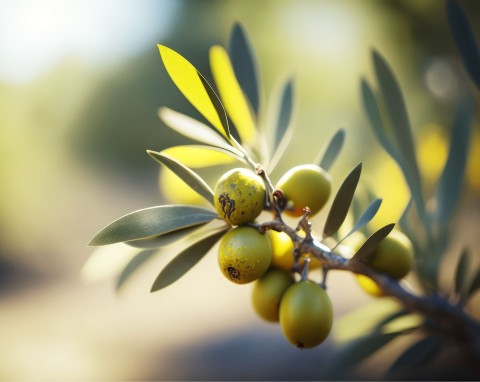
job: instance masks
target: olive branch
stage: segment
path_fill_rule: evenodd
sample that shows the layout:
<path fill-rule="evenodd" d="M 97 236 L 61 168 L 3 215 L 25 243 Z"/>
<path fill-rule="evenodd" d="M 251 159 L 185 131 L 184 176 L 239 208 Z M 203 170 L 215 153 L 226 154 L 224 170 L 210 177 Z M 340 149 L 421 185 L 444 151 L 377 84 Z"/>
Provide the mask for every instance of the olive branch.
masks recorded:
<path fill-rule="evenodd" d="M 421 330 L 425 336 L 408 348 L 389 369 L 394 373 L 433 359 L 451 339 L 459 345 L 473 368 L 480 372 L 480 323 L 467 313 L 466 304 L 480 287 L 480 269 L 473 275 L 468 276 L 468 265 L 472 257 L 468 249 L 463 252 L 455 270 L 455 284 L 450 293 L 444 293 L 438 280 L 439 268 L 448 244 L 451 227 L 450 221 L 459 197 L 465 166 L 474 111 L 473 100 L 466 94 L 459 102 L 451 131 L 449 155 L 433 197 L 437 202 L 434 209 L 428 209 L 422 190 L 422 181 L 415 154 L 415 143 L 405 101 L 397 80 L 390 66 L 382 55 L 374 49 L 372 58 L 378 90 L 374 90 L 367 80 L 362 79 L 360 85 L 362 103 L 366 116 L 378 142 L 399 166 L 410 190 L 411 198 L 398 224 L 413 242 L 416 254 L 416 272 L 421 291 L 417 294 L 403 286 L 402 282 L 372 268 L 369 262 L 372 253 L 394 228 L 394 224 L 388 224 L 370 235 L 350 259 L 343 255 L 340 244 L 349 236 L 366 228 L 381 207 L 381 199 L 375 199 L 360 213 L 353 211 L 356 223 L 348 233 L 339 239 L 337 234 L 351 209 L 363 164 L 357 165 L 347 176 L 335 195 L 324 226 L 321 241 L 314 237 L 308 206 L 294 229 L 282 219 L 288 201 L 281 189 L 276 189 L 268 177 L 284 153 L 293 134 L 294 89 L 292 78 L 280 84 L 279 100 L 273 113 L 278 116 L 272 128 L 274 138 L 267 143 L 260 111 L 261 90 L 255 53 L 243 27 L 236 23 L 230 36 L 229 51 L 218 45 L 210 50 L 210 60 L 218 95 L 205 78 L 181 55 L 169 48 L 159 45 L 160 55 L 167 71 L 176 86 L 206 120 L 210 126 L 167 108 L 161 108 L 159 116 L 171 129 L 200 144 L 173 148 L 159 152 L 151 150 L 146 151 L 153 159 L 173 172 L 210 204 L 209 208 L 191 205 L 161 205 L 132 212 L 107 225 L 90 241 L 89 246 L 105 246 L 125 242 L 134 253 L 118 278 L 118 288 L 159 249 L 174 242 L 186 241 L 187 245 L 159 274 L 152 287 L 154 292 L 170 285 L 191 270 L 231 228 L 214 209 L 214 192 L 206 181 L 178 158 L 184 149 L 216 158 L 216 163 L 239 163 L 250 168 L 263 179 L 266 190 L 265 209 L 274 214 L 271 221 L 247 223 L 262 233 L 271 230 L 287 234 L 294 246 L 292 271 L 301 274 L 302 281 L 308 277 L 309 258 L 301 265 L 300 258 L 309 255 L 321 262 L 323 275 L 321 285 L 325 290 L 328 271 L 338 270 L 366 276 L 375 282 L 384 295 L 394 298 L 404 306 L 381 321 L 375 330 L 339 351 L 341 361 L 345 368 L 359 362 L 398 336 Z M 465 14 L 455 1 L 448 0 L 447 8 L 452 34 L 468 71 L 478 88 L 479 82 L 478 47 Z M 313 163 L 328 171 L 341 151 L 345 138 L 345 131 L 339 128 Z M 420 324 L 393 332 L 383 331 L 387 324 L 413 312 L 421 313 L 423 319 Z M 325 239 L 335 237 L 335 244 L 327 245 Z M 89 261 L 89 270 L 95 263 L 95 252 Z"/>

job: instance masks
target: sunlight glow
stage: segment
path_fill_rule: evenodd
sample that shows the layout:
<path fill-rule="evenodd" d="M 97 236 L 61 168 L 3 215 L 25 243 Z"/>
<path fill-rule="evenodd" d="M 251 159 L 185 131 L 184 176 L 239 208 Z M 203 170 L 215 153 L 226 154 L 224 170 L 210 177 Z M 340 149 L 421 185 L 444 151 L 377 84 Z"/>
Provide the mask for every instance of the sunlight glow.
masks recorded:
<path fill-rule="evenodd" d="M 112 0 L 98 1 L 92 0 L 76 1 L 48 0 L 40 2 L 32 0 L 1 0 L 0 7 L 0 79 L 9 82 L 26 82 L 45 72 L 65 56 L 73 56 L 92 64 L 107 64 L 138 53 L 149 46 L 155 46 L 161 36 L 167 32 L 174 19 L 179 3 L 172 0 L 157 2 L 153 0 L 134 1 L 130 0 L 116 1 Z"/>

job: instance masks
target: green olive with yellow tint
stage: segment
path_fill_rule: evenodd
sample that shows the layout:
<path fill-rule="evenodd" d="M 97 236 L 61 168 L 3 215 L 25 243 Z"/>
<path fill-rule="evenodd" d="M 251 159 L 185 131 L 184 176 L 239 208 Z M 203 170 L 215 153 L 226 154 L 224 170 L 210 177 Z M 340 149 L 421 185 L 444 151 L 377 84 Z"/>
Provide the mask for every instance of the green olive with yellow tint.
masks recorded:
<path fill-rule="evenodd" d="M 380 297 L 384 296 L 384 292 L 383 291 L 374 280 L 373 280 L 367 276 L 360 274 L 356 274 L 355 277 L 357 281 L 360 286 L 364 291 L 372 296 L 376 297 Z"/>
<path fill-rule="evenodd" d="M 331 330 L 333 322 L 333 308 L 328 294 L 318 285 L 310 281 L 301 281 L 289 287 L 283 296 L 280 306 L 280 324 L 283 332 L 287 340 L 299 348 L 312 348 L 322 343 L 328 336 Z"/>
<path fill-rule="evenodd" d="M 238 284 L 245 284 L 254 281 L 263 275 L 268 269 L 271 263 L 271 248 L 270 243 L 266 235 L 262 234 L 255 228 L 247 226 L 241 226 L 228 231 L 221 239 L 218 251 L 218 263 L 221 271 L 227 279 Z"/>
<path fill-rule="evenodd" d="M 305 164 L 294 167 L 287 171 L 280 179 L 277 184 L 276 188 L 282 190 L 287 201 L 287 206 L 284 212 L 289 215 L 296 217 L 301 216 L 304 212 L 304 208 L 309 207 L 312 216 L 319 212 L 326 203 L 331 193 L 331 179 L 329 174 L 322 168 L 316 165 L 310 164 Z"/>
<path fill-rule="evenodd" d="M 407 236 L 398 230 L 393 230 L 374 250 L 369 258 L 368 264 L 376 271 L 384 273 L 393 278 L 400 279 L 406 276 L 413 266 L 414 258 L 414 251 L 412 243 Z"/>
<path fill-rule="evenodd" d="M 232 225 L 240 225 L 252 222 L 257 218 L 265 207 L 266 195 L 266 189 L 262 178 L 250 170 L 242 168 L 237 168 L 229 171 L 222 176 L 218 181 L 216 185 L 214 199 L 214 204 L 219 216 Z"/>
<path fill-rule="evenodd" d="M 294 260 L 293 253 L 294 246 L 292 240 L 286 233 L 282 232 L 278 232 L 270 229 L 267 233 L 272 249 L 272 265 L 287 271 L 291 271 L 294 264 Z M 309 268 L 310 270 L 321 267 L 321 262 L 313 257 L 310 262 Z M 304 264 L 305 260 L 300 258 L 300 264 Z"/>
<path fill-rule="evenodd" d="M 294 282 L 294 278 L 290 273 L 280 269 L 274 268 L 270 268 L 263 276 L 256 281 L 252 291 L 252 304 L 256 313 L 265 320 L 271 322 L 279 322 L 279 310 L 281 299 L 285 292 Z"/>

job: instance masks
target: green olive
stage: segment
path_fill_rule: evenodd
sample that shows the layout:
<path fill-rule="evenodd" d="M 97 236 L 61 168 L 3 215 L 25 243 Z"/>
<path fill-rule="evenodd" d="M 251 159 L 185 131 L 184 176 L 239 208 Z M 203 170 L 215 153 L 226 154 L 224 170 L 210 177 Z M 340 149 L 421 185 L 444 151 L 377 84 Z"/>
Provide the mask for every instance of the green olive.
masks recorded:
<path fill-rule="evenodd" d="M 287 340 L 299 348 L 312 348 L 322 343 L 327 337 L 331 330 L 333 322 L 333 308 L 329 297 L 325 291 L 318 285 L 310 281 L 301 281 L 288 288 L 281 301 L 280 308 L 280 324 L 283 332 Z"/>
<path fill-rule="evenodd" d="M 285 292 L 294 282 L 292 275 L 286 271 L 274 268 L 270 268 L 261 278 L 256 281 L 252 291 L 252 302 L 254 309 L 258 315 L 266 321 L 275 322 L 279 322 L 279 310 L 281 298 Z"/>
<path fill-rule="evenodd" d="M 251 282 L 262 276 L 268 269 L 271 263 L 271 247 L 268 238 L 262 234 L 255 228 L 247 226 L 241 226 L 233 229 L 226 233 L 220 242 L 218 253 L 218 261 L 220 269 L 227 279 L 238 284 L 243 284 Z"/>
<path fill-rule="evenodd" d="M 310 164 L 295 166 L 285 173 L 280 179 L 277 184 L 277 189 L 282 190 L 287 200 L 287 206 L 285 213 L 292 216 L 302 216 L 304 208 L 309 207 L 312 216 L 319 212 L 329 198 L 331 191 L 331 179 L 328 173 L 319 166 Z"/>
<path fill-rule="evenodd" d="M 287 271 L 291 271 L 294 264 L 294 260 L 293 253 L 294 246 L 292 240 L 287 234 L 283 232 L 279 232 L 272 230 L 268 230 L 267 233 L 272 249 L 272 265 Z M 311 258 L 309 266 L 310 270 L 321 267 L 321 262 L 315 258 Z M 300 265 L 305 263 L 304 257 L 309 256 L 304 254 L 300 260 Z"/>
<path fill-rule="evenodd" d="M 368 263 L 373 269 L 386 274 L 395 279 L 400 279 L 406 276 L 413 266 L 414 256 L 414 251 L 413 246 L 407 236 L 398 230 L 394 230 L 375 248 L 370 257 Z"/>
<path fill-rule="evenodd" d="M 374 280 L 373 280 L 367 276 L 360 274 L 356 274 L 355 277 L 358 283 L 363 290 L 372 296 L 376 297 L 380 297 L 384 296 L 384 292 L 383 291 Z"/>
<path fill-rule="evenodd" d="M 242 168 L 238 168 L 229 171 L 222 176 L 218 181 L 216 185 L 214 199 L 215 208 L 220 216 L 232 225 L 240 225 L 252 222 L 257 218 L 264 208 L 266 199 L 266 190 L 264 182 L 260 177 L 250 170 Z"/>

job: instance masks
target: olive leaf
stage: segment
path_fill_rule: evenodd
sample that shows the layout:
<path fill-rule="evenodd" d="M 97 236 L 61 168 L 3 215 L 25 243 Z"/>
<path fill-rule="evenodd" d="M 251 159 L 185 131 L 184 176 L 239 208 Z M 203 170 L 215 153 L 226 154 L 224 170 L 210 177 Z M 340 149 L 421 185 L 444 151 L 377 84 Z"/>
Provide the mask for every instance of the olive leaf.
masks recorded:
<path fill-rule="evenodd" d="M 398 157 L 394 159 L 399 163 L 405 163 L 401 167 L 416 203 L 419 213 L 423 216 L 425 212 L 424 204 L 421 189 L 421 180 L 416 158 L 416 154 L 412 132 L 404 98 L 394 73 L 385 59 L 379 52 L 373 50 L 372 54 L 375 73 L 380 90 L 392 128 L 394 137 L 398 148 Z"/>
<path fill-rule="evenodd" d="M 342 148 L 345 140 L 345 131 L 341 127 L 334 135 L 329 142 L 326 149 L 322 155 L 316 158 L 314 162 L 327 171 L 331 168 Z"/>
<path fill-rule="evenodd" d="M 336 379 L 346 374 L 355 366 L 364 360 L 396 338 L 404 333 L 403 331 L 386 333 L 383 333 L 375 331 L 366 335 L 349 342 L 337 350 L 325 364 L 321 374 L 321 378 L 326 380 L 335 378 Z"/>
<path fill-rule="evenodd" d="M 278 147 L 285 134 L 285 133 L 290 125 L 292 115 L 293 103 L 293 82 L 292 78 L 288 78 L 284 84 L 282 90 L 281 95 L 279 112 L 276 123 L 275 127 L 274 146 L 273 144 L 274 150 Z"/>
<path fill-rule="evenodd" d="M 121 288 L 140 267 L 151 258 L 159 252 L 154 249 L 147 249 L 140 252 L 128 262 L 128 263 L 117 278 L 116 285 L 116 291 L 120 290 Z"/>
<path fill-rule="evenodd" d="M 345 179 L 338 191 L 334 199 L 326 220 L 323 232 L 323 237 L 325 238 L 331 236 L 340 228 L 346 217 L 354 195 L 361 174 L 362 164 L 360 163 L 355 167 Z"/>
<path fill-rule="evenodd" d="M 171 49 L 162 45 L 158 45 L 161 58 L 170 77 L 179 90 L 196 109 L 226 138 L 230 140 L 231 138 L 225 113 L 215 93 L 209 84 L 191 63 L 178 53 Z"/>
<path fill-rule="evenodd" d="M 213 206 L 214 204 L 214 192 L 209 186 L 200 176 L 177 160 L 163 153 L 147 150 L 148 155 L 158 162 L 166 166 L 185 182 L 189 186 L 196 192 L 204 198 Z"/>
<path fill-rule="evenodd" d="M 272 148 L 273 155 L 268 167 L 269 172 L 271 172 L 278 162 L 285 151 L 293 136 L 293 126 L 291 122 L 293 111 L 293 78 L 289 78 L 280 85 L 279 101 L 270 105 L 275 106 L 279 105 L 276 111 L 276 118 L 274 126 L 274 132 Z"/>
<path fill-rule="evenodd" d="M 480 89 L 480 48 L 477 42 L 471 26 L 465 13 L 456 0 L 448 0 L 446 4 L 448 20 L 452 36 L 459 51 L 465 67 L 475 85 Z"/>
<path fill-rule="evenodd" d="M 447 224 L 456 205 L 459 198 L 462 183 L 467 161 L 468 149 L 472 131 L 474 109 L 474 105 L 471 98 L 465 98 L 458 104 L 456 115 L 454 121 L 450 139 L 450 146 L 448 158 L 436 189 L 437 205 L 436 217 L 441 224 Z"/>
<path fill-rule="evenodd" d="M 108 225 L 95 235 L 87 246 L 98 246 L 147 238 L 166 234 L 177 230 L 199 225 L 209 222 L 218 217 L 217 213 L 207 209 L 200 207 L 184 205 L 162 205 L 138 210 L 123 216 Z"/>
<path fill-rule="evenodd" d="M 370 332 L 381 329 L 385 321 L 394 314 L 398 313 L 401 305 L 396 301 L 392 299 L 376 299 L 368 303 L 362 305 L 348 312 L 335 321 L 335 324 L 333 328 L 333 338 L 336 343 L 344 343 L 360 337 Z"/>
<path fill-rule="evenodd" d="M 456 269 L 455 278 L 455 292 L 458 294 L 463 294 L 466 284 L 465 280 L 467 275 L 470 264 L 470 255 L 468 250 L 464 249 L 460 256 Z"/>
<path fill-rule="evenodd" d="M 255 116 L 251 106 L 240 85 L 234 72 L 234 69 L 227 51 L 220 45 L 215 45 L 210 48 L 209 54 L 210 66 L 218 94 L 230 120 L 232 121 L 242 141 L 249 145 L 255 145 L 258 141 L 257 136 L 256 125 L 257 125 Z"/>
<path fill-rule="evenodd" d="M 194 243 L 185 249 L 172 260 L 166 266 L 157 277 L 152 286 L 151 292 L 154 292 L 164 288 L 170 285 L 176 281 L 186 273 L 202 259 L 220 238 L 226 232 L 227 228 L 223 228 L 223 229 Z"/>
<path fill-rule="evenodd" d="M 466 295 L 468 296 L 466 297 L 471 297 L 480 287 L 480 269 L 478 269 L 477 272 L 473 278 L 471 282 Z"/>
<path fill-rule="evenodd" d="M 374 92 L 366 80 L 362 78 L 361 85 L 361 92 L 363 104 L 363 107 L 369 121 L 374 134 L 381 145 L 384 149 L 398 164 L 404 171 L 404 164 L 400 159 L 397 151 L 390 138 L 386 133 L 386 129 L 383 122 Z"/>
<path fill-rule="evenodd" d="M 405 350 L 390 367 L 387 373 L 389 375 L 393 375 L 408 369 L 411 370 L 415 370 L 431 361 L 438 353 L 440 351 L 443 344 L 442 337 L 438 335 L 432 335 L 416 342 Z"/>
<path fill-rule="evenodd" d="M 242 89 L 245 93 L 256 115 L 258 115 L 260 106 L 260 86 L 258 66 L 255 53 L 251 43 L 242 24 L 238 22 L 236 22 L 233 27 L 230 37 L 228 48 L 235 74 Z"/>
<path fill-rule="evenodd" d="M 80 272 L 80 277 L 83 282 L 90 283 L 96 282 L 114 277 L 125 267 L 128 262 L 142 250 L 125 245 L 125 243 L 117 243 L 111 245 L 95 248 L 90 255 L 87 260 L 83 265 Z"/>
<path fill-rule="evenodd" d="M 244 158 L 239 158 L 230 151 L 218 147 L 203 145 L 180 145 L 178 146 L 172 146 L 162 150 L 162 153 L 174 158 L 190 168 L 202 168 L 234 163 L 236 160 L 244 161 Z"/>
<path fill-rule="evenodd" d="M 167 107 L 161 107 L 158 112 L 159 117 L 168 127 L 186 137 L 208 145 L 220 148 L 224 150 L 229 151 L 239 158 L 243 158 L 243 154 L 238 150 L 229 144 L 221 134 L 199 121 L 184 114 L 175 111 Z"/>
<path fill-rule="evenodd" d="M 354 226 L 336 245 L 337 246 L 344 240 L 354 233 L 362 228 L 366 225 L 371 221 L 378 211 L 382 203 L 382 199 L 376 199 L 371 202 L 357 221 Z"/>
<path fill-rule="evenodd" d="M 205 88 L 206 91 L 220 119 L 224 131 L 226 136 L 230 141 L 232 137 L 230 127 L 228 121 L 226 112 L 219 98 L 213 89 L 213 88 L 204 77 L 200 72 L 197 72 L 198 75 Z M 236 138 L 240 141 L 239 137 Z"/>
<path fill-rule="evenodd" d="M 381 228 L 371 235 L 359 249 L 355 254 L 350 261 L 355 261 L 359 262 L 368 263 L 369 258 L 372 252 L 380 243 L 393 229 L 396 224 L 392 223 Z"/>
<path fill-rule="evenodd" d="M 157 248 L 167 246 L 176 242 L 182 239 L 191 234 L 197 230 L 203 228 L 206 223 L 202 223 L 194 226 L 181 229 L 168 233 L 161 235 L 156 236 L 143 239 L 128 241 L 124 243 L 135 248 L 150 249 Z"/>

